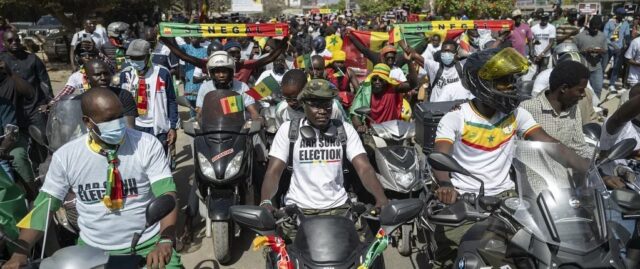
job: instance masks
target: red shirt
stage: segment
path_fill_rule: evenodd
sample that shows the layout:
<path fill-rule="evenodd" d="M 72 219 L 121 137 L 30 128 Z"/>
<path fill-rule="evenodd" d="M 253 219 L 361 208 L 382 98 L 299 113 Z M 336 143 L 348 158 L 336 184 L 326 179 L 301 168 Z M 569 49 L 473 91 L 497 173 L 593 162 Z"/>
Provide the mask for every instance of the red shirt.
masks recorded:
<path fill-rule="evenodd" d="M 371 112 L 370 116 L 376 123 L 380 123 L 392 120 L 401 120 L 401 112 L 403 100 L 402 99 L 402 95 L 396 91 L 394 87 L 390 87 L 382 93 L 377 94 L 372 92 L 371 97 Z"/>
<path fill-rule="evenodd" d="M 237 65 L 239 66 L 237 69 L 234 78 L 239 81 L 247 83 L 247 82 L 251 76 L 256 66 L 256 64 L 258 60 L 250 60 L 249 61 L 248 59 Z"/>

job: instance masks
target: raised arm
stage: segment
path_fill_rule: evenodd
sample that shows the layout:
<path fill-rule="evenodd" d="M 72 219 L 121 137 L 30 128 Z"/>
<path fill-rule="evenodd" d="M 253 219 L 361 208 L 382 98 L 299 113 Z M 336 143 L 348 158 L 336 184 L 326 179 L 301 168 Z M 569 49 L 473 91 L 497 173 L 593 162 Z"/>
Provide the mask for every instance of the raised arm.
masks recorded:
<path fill-rule="evenodd" d="M 161 37 L 160 36 L 160 41 L 168 47 L 171 51 L 174 54 L 179 58 L 185 61 L 186 62 L 190 63 L 197 67 L 201 68 L 202 70 L 206 70 L 206 62 L 201 59 L 188 55 L 188 54 L 181 50 L 175 42 L 173 38 Z"/>
<path fill-rule="evenodd" d="M 365 46 L 356 38 L 351 34 L 347 35 L 349 39 L 364 56 L 370 60 L 374 64 L 380 63 L 380 59 L 379 54 L 371 50 Z"/>
<path fill-rule="evenodd" d="M 288 38 L 286 38 L 282 40 L 273 39 L 275 40 L 273 41 L 277 43 L 277 46 L 274 51 L 273 51 L 266 56 L 261 58 L 257 60 L 256 65 L 256 69 L 259 69 L 270 63 L 274 61 L 283 53 L 284 53 L 287 48 L 288 40 Z"/>

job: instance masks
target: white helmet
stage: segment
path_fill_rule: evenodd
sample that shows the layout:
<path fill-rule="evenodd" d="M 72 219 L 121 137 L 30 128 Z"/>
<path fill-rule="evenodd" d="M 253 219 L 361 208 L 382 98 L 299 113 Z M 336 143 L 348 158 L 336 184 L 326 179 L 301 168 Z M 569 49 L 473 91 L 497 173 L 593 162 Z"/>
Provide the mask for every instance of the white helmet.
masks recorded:
<path fill-rule="evenodd" d="M 557 63 L 559 59 L 563 54 L 573 52 L 579 52 L 579 50 L 576 44 L 572 42 L 564 42 L 557 45 L 556 46 L 553 51 L 553 59 L 554 63 Z"/>
<path fill-rule="evenodd" d="M 226 68 L 231 70 L 233 75 L 235 72 L 235 60 L 225 51 L 214 51 L 209 57 L 206 66 L 208 70 L 210 70 L 218 68 Z"/>

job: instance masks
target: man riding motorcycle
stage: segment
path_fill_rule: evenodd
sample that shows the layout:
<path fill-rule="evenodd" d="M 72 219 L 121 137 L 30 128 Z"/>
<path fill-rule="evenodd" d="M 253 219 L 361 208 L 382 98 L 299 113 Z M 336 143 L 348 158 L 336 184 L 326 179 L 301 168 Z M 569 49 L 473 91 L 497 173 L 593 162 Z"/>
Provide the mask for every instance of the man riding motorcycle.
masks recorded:
<path fill-rule="evenodd" d="M 515 196 L 514 183 L 510 178 L 509 171 L 512 162 L 511 155 L 516 137 L 531 140 L 558 143 L 556 139 L 548 135 L 535 121 L 529 112 L 518 106 L 523 99 L 515 87 L 519 75 L 527 72 L 527 60 L 513 48 L 500 49 L 491 49 L 471 54 L 467 60 L 463 73 L 465 87 L 471 91 L 476 98 L 461 105 L 459 109 L 447 113 L 440 122 L 437 131 L 434 150 L 452 156 L 466 169 L 474 175 L 484 181 L 487 195 L 502 197 Z M 436 192 L 437 199 L 446 204 L 455 203 L 459 193 L 478 193 L 480 184 L 472 178 L 459 174 L 433 170 L 439 186 Z M 467 223 L 457 227 L 437 227 L 435 235 L 438 247 L 435 264 L 439 267 L 447 266 L 454 258 L 459 244 L 463 236 L 473 223 Z M 584 172 L 589 163 L 585 160 L 575 156 L 569 165 L 582 168 Z M 557 144 L 566 155 L 575 154 L 563 144 Z"/>
<path fill-rule="evenodd" d="M 282 173 L 287 166 L 291 166 L 292 174 L 290 186 L 286 193 L 284 200 L 285 205 L 295 205 L 300 208 L 305 215 L 342 215 L 349 209 L 348 196 L 344 186 L 343 162 L 350 161 L 366 189 L 374 196 L 378 208 L 388 203 L 387 199 L 371 165 L 356 131 L 350 124 L 330 119 L 333 103 L 338 91 L 328 81 L 315 79 L 308 82 L 298 97 L 298 101 L 304 105 L 305 117 L 298 120 L 286 122 L 279 128 L 269 153 L 271 156 L 262 186 L 261 205 L 273 211 L 272 200 L 277 193 Z M 295 235 L 295 225 L 289 223 L 283 225 L 284 235 L 292 240 Z M 292 134 L 298 138 L 293 139 Z"/>
<path fill-rule="evenodd" d="M 79 217 L 80 235 L 79 244 L 106 250 L 113 254 L 130 253 L 131 235 L 145 228 L 145 208 L 152 199 L 161 195 L 176 196 L 176 188 L 161 143 L 151 135 L 125 127 L 122 108 L 117 96 L 110 90 L 103 88 L 97 88 L 85 93 L 82 98 L 83 121 L 90 132 L 66 144 L 55 152 L 43 186 L 34 204 L 38 205 L 49 204 L 48 210 L 55 212 L 70 189 L 78 195 L 76 206 Z M 173 248 L 175 244 L 175 227 L 177 219 L 177 207 L 170 214 L 161 220 L 159 225 L 155 224 L 148 228 L 141 236 L 140 243 L 136 248 L 138 254 L 146 256 L 148 268 L 181 268 L 180 258 Z M 48 219 L 33 217 L 29 223 L 28 228 L 21 230 L 18 242 L 26 249 L 30 249 L 44 234 L 36 227 L 44 227 Z M 13 254 L 11 258 L 2 268 L 18 268 L 27 262 L 28 254 L 20 251 Z"/>

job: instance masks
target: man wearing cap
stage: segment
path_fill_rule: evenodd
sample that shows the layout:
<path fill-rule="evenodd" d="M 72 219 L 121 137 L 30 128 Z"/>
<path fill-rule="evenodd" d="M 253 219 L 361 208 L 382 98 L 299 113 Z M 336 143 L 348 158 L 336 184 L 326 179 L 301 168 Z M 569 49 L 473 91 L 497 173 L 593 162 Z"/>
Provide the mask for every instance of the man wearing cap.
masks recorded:
<path fill-rule="evenodd" d="M 365 107 L 371 108 L 371 112 L 369 116 L 373 119 L 374 123 L 380 123 L 392 120 L 400 120 L 403 101 L 403 94 L 411 90 L 409 84 L 405 82 L 401 83 L 395 80 L 389 76 L 390 70 L 389 66 L 381 63 L 375 65 L 372 72 L 365 80 L 356 94 L 353 104 L 350 109 L 350 113 L 352 117 L 352 122 L 357 129 L 362 132 L 366 130 L 366 125 L 363 117 L 355 112 L 358 108 Z"/>
<path fill-rule="evenodd" d="M 296 205 L 306 216 L 329 215 L 343 215 L 349 208 L 347 192 L 344 187 L 343 162 L 350 161 L 366 189 L 375 197 L 376 202 L 375 206 L 379 208 L 387 204 L 388 200 L 367 157 L 365 150 L 353 126 L 348 123 L 330 119 L 333 103 L 337 92 L 328 81 L 315 79 L 308 82 L 297 98 L 302 104 L 305 112 L 305 118 L 286 122 L 278 129 L 271 148 L 269 162 L 262 187 L 260 205 L 272 211 L 272 200 L 277 193 L 282 173 L 289 164 L 292 168 L 292 174 L 289 189 L 285 191 L 284 205 Z M 283 230 L 285 237 L 292 240 L 295 236 L 295 226 L 290 223 L 283 223 Z M 297 128 L 295 139 L 290 137 L 290 128 Z"/>
<path fill-rule="evenodd" d="M 607 53 L 603 59 L 602 65 L 604 70 L 608 64 L 611 58 L 613 58 L 613 64 L 609 78 L 609 92 L 616 92 L 615 82 L 617 81 L 618 75 L 623 63 L 623 54 L 626 49 L 627 40 L 630 38 L 630 27 L 627 21 L 623 19 L 626 12 L 624 8 L 621 7 L 615 10 L 615 17 L 609 20 L 604 27 L 604 33 L 607 40 Z"/>
<path fill-rule="evenodd" d="M 535 42 L 533 48 L 530 52 L 530 59 L 532 59 L 532 62 L 538 66 L 538 72 L 548 68 L 549 62 L 550 64 L 551 49 L 555 43 L 556 35 L 556 28 L 552 25 L 549 24 L 549 13 L 542 13 L 540 23 L 532 27 L 531 30 L 533 34 Z"/>
<path fill-rule="evenodd" d="M 512 12 L 511 17 L 514 22 L 514 27 L 510 34 L 509 39 L 511 41 L 512 47 L 518 51 L 518 52 L 524 56 L 526 56 L 527 48 L 528 44 L 533 39 L 533 35 L 530 28 L 528 24 L 522 22 L 522 13 L 520 9 L 517 9 Z"/>
<path fill-rule="evenodd" d="M 138 114 L 135 121 L 136 129 L 156 136 L 163 143 L 166 153 L 167 147 L 175 143 L 176 137 L 176 132 L 175 130 L 178 118 L 177 106 L 175 92 L 171 75 L 169 70 L 161 66 L 151 63 L 150 58 L 150 43 L 141 39 L 135 39 L 130 43 L 126 52 L 127 60 L 130 66 L 124 69 L 120 74 L 120 88 L 127 90 L 135 97 Z"/>

